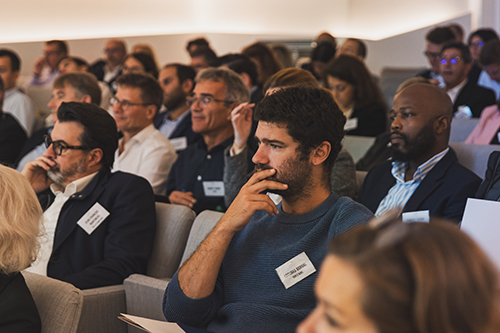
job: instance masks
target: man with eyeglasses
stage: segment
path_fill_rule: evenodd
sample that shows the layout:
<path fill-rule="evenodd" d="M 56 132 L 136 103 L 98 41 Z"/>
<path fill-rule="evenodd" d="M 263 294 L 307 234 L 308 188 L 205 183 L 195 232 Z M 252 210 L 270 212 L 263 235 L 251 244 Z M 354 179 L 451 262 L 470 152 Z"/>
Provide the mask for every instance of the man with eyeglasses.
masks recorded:
<path fill-rule="evenodd" d="M 29 270 L 33 272 L 68 282 L 81 289 L 85 289 L 117 284 L 121 284 L 125 278 L 134 273 L 145 273 L 148 259 L 151 251 L 156 227 L 156 220 L 153 191 L 148 182 L 141 177 L 121 172 L 111 172 L 115 152 L 118 147 L 118 136 L 115 121 L 106 111 L 93 104 L 71 102 L 62 104 L 57 113 L 58 119 L 50 136 L 45 136 L 45 143 L 48 147 L 44 155 L 27 164 L 22 173 L 29 181 L 37 194 L 44 213 L 43 221 L 45 233 L 40 239 L 41 247 L 37 260 Z"/>
<path fill-rule="evenodd" d="M 445 44 L 455 40 L 455 36 L 452 30 L 448 27 L 436 27 L 427 33 L 425 38 L 426 40 L 426 48 L 424 54 L 427 58 L 431 68 L 420 72 L 415 76 L 420 76 L 433 81 L 433 83 L 442 87 L 444 86 L 439 70 L 439 61 L 440 53 L 442 48 Z"/>
<path fill-rule="evenodd" d="M 195 80 L 196 84 L 192 96 L 187 99 L 191 109 L 192 130 L 203 137 L 180 152 L 177 160 L 173 166 L 168 180 L 166 194 L 171 203 L 185 205 L 191 208 L 197 213 L 207 209 L 225 211 L 223 174 L 224 166 L 224 150 L 232 144 L 234 132 L 230 118 L 231 110 L 241 103 L 249 101 L 250 93 L 240 76 L 231 70 L 224 68 L 209 68 L 199 72 Z M 248 171 L 252 170 L 252 165 L 248 165 Z"/>
<path fill-rule="evenodd" d="M 440 71 L 445 83 L 445 90 L 453 102 L 454 117 L 462 118 L 479 117 L 485 107 L 495 104 L 496 100 L 495 94 L 492 90 L 479 86 L 474 82 L 468 79 L 468 74 L 471 68 L 471 57 L 469 49 L 466 45 L 460 42 L 452 42 L 444 46 L 440 54 Z"/>
<path fill-rule="evenodd" d="M 119 141 L 119 146 L 115 153 L 115 158 L 112 170 L 118 170 L 135 174 L 146 178 L 152 186 L 155 194 L 161 195 L 165 194 L 167 181 L 172 165 L 177 157 L 176 151 L 168 139 L 163 136 L 154 126 L 153 122 L 161 105 L 163 98 L 163 91 L 155 79 L 148 75 L 132 73 L 122 75 L 116 80 L 117 86 L 117 91 L 111 102 L 117 126 L 123 136 Z"/>
<path fill-rule="evenodd" d="M 40 86 L 50 88 L 54 80 L 60 73 L 58 69 L 59 62 L 68 55 L 68 47 L 66 41 L 56 40 L 46 41 L 43 52 L 43 55 L 36 60 L 34 64 L 32 77 L 23 85 L 24 90 L 26 90 L 31 86 Z"/>
<path fill-rule="evenodd" d="M 116 87 L 114 83 L 118 76 L 120 76 L 122 72 L 122 66 L 127 54 L 125 41 L 118 39 L 111 39 L 106 42 L 104 49 L 105 58 L 98 60 L 92 64 L 90 70 L 97 78 L 100 81 L 106 82 L 110 87 L 114 93 L 116 91 Z"/>

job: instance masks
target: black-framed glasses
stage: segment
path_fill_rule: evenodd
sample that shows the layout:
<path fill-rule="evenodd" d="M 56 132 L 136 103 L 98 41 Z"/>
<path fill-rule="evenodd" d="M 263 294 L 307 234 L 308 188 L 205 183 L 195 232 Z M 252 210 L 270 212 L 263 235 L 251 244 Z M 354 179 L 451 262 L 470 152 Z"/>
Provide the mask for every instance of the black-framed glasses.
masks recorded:
<path fill-rule="evenodd" d="M 448 63 L 453 64 L 453 65 L 457 63 L 461 60 L 461 58 L 457 56 L 458 57 L 450 58 L 451 59 L 442 58 L 440 59 L 440 63 L 444 65 Z"/>
<path fill-rule="evenodd" d="M 213 101 L 215 102 L 219 102 L 231 104 L 235 102 L 234 101 L 224 100 L 217 99 L 210 95 L 206 94 L 203 94 L 199 97 L 192 96 L 186 98 L 186 102 L 189 107 L 190 107 L 197 101 L 199 102 L 200 107 L 205 107 Z"/>
<path fill-rule="evenodd" d="M 85 146 L 71 146 L 67 144 L 63 141 L 61 140 L 53 141 L 49 135 L 44 135 L 44 142 L 47 149 L 52 145 L 52 149 L 53 149 L 55 155 L 60 156 L 65 149 L 78 150 L 86 150 L 89 148 Z"/>
<path fill-rule="evenodd" d="M 109 102 L 112 106 L 119 105 L 125 112 L 129 107 L 134 106 L 141 106 L 152 105 L 152 103 L 132 103 L 126 100 L 121 101 L 117 98 L 116 97 L 112 97 Z"/>
<path fill-rule="evenodd" d="M 425 51 L 423 52 L 426 57 L 436 59 L 440 57 L 440 53 L 439 52 L 435 52 Z"/>

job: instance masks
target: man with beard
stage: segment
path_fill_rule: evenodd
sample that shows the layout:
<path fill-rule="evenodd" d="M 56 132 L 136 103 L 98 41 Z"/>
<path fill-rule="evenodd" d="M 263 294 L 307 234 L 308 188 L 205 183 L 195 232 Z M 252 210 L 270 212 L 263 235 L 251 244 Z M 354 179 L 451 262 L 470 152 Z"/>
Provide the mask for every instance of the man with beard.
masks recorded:
<path fill-rule="evenodd" d="M 447 93 L 435 86 L 426 84 L 417 84 L 407 87 L 395 96 L 391 113 L 392 122 L 391 127 L 392 159 L 372 168 L 365 178 L 358 200 L 378 216 L 391 209 L 401 209 L 405 221 L 428 221 L 430 216 L 440 217 L 459 223 L 462 217 L 467 198 L 473 197 L 481 181 L 479 177 L 458 163 L 455 153 L 448 146 L 452 113 L 452 103 Z"/>
<path fill-rule="evenodd" d="M 243 187 L 225 214 L 198 249 L 173 277 L 165 293 L 163 308 L 167 320 L 204 328 L 213 332 L 293 332 L 298 324 L 315 306 L 313 286 L 329 240 L 356 225 L 370 219 L 372 215 L 366 208 L 346 197 L 339 198 L 331 189 L 329 180 L 333 162 L 341 148 L 345 118 L 329 93 L 315 87 L 289 87 L 281 90 L 265 98 L 256 108 L 255 117 L 258 122 L 256 137 L 259 147 L 253 158 L 257 171 Z M 265 192 L 279 193 L 283 201 L 276 206 Z"/>
<path fill-rule="evenodd" d="M 45 233 L 40 240 L 41 247 L 37 260 L 29 270 L 37 273 L 68 282 L 81 289 L 93 288 L 103 286 L 121 284 L 125 278 L 134 273 L 145 273 L 154 238 L 156 217 L 153 191 L 147 180 L 134 175 L 120 172 L 110 173 L 118 143 L 117 129 L 114 119 L 104 110 L 93 104 L 71 102 L 62 104 L 57 113 L 58 120 L 50 134 L 44 139 L 48 149 L 42 156 L 27 164 L 22 172 L 27 177 L 38 196 L 44 212 L 43 222 Z"/>
<path fill-rule="evenodd" d="M 196 74 L 192 68 L 181 64 L 174 63 L 165 65 L 159 74 L 158 81 L 163 90 L 163 104 L 167 110 L 158 114 L 154 123 L 156 128 L 170 141 L 177 151 L 184 150 L 187 146 L 200 138 L 199 134 L 193 132 L 192 128 L 191 113 L 187 101 L 187 97 L 191 96 L 195 84 L 194 81 Z"/>

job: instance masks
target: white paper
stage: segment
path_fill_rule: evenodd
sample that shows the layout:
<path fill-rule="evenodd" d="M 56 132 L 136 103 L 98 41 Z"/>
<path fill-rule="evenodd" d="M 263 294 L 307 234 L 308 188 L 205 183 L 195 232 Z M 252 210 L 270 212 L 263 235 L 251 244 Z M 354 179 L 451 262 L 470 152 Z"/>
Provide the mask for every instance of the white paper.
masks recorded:
<path fill-rule="evenodd" d="M 425 210 L 421 211 L 407 212 L 402 213 L 402 222 L 406 223 L 419 222 L 425 222 L 429 223 L 430 217 L 429 210 Z"/>
<path fill-rule="evenodd" d="M 472 237 L 482 248 L 490 258 L 497 266 L 500 270 L 500 202 L 487 200 L 476 199 L 468 198 L 463 218 L 461 225 L 461 229 Z"/>
<path fill-rule="evenodd" d="M 349 118 L 351 119 L 347 119 L 343 130 L 348 131 L 352 130 L 357 129 L 358 125 L 358 118 Z"/>
<path fill-rule="evenodd" d="M 155 320 L 121 313 L 120 314 L 124 317 L 131 321 L 132 323 L 119 317 L 118 318 L 131 325 L 138 328 L 150 333 L 184 333 L 185 331 L 179 327 L 176 323 L 172 323 L 164 321 Z M 131 324 L 135 323 L 136 325 Z"/>
<path fill-rule="evenodd" d="M 315 272 L 317 271 L 314 266 L 304 251 L 287 262 L 275 269 L 281 281 L 285 287 L 287 289 L 304 279 Z"/>
<path fill-rule="evenodd" d="M 180 151 L 186 149 L 188 145 L 187 142 L 187 137 L 177 137 L 179 138 L 175 138 L 169 139 L 171 143 L 176 151 Z"/>
<path fill-rule="evenodd" d="M 77 224 L 85 230 L 89 235 L 104 221 L 106 217 L 110 215 L 108 211 L 97 202 L 77 221 Z"/>
<path fill-rule="evenodd" d="M 204 181 L 203 184 L 204 192 L 205 196 L 210 197 L 223 197 L 225 193 L 224 185 L 224 181 Z"/>

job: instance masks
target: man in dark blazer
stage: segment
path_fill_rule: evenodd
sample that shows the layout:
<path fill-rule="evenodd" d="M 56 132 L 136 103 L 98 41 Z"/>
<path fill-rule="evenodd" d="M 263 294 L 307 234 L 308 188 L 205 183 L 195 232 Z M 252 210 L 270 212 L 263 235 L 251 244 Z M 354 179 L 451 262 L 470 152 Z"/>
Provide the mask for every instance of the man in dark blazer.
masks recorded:
<path fill-rule="evenodd" d="M 106 42 L 104 50 L 105 58 L 98 60 L 91 65 L 90 72 L 94 74 L 97 77 L 98 81 L 102 81 L 107 83 L 114 93 L 116 92 L 116 87 L 114 83 L 116 79 L 122 72 L 122 66 L 127 54 L 125 42 L 119 39 L 111 39 Z"/>
<path fill-rule="evenodd" d="M 484 181 L 481 184 L 476 194 L 476 198 L 497 201 L 500 199 L 500 151 L 495 151 L 490 154 L 488 161 L 487 168 Z"/>
<path fill-rule="evenodd" d="M 365 178 L 358 200 L 378 216 L 391 209 L 401 209 L 404 220 L 406 215 L 408 221 L 419 220 L 422 215 L 442 217 L 458 223 L 462 217 L 467 198 L 473 197 L 481 181 L 478 176 L 458 163 L 455 153 L 448 146 L 452 113 L 452 102 L 443 90 L 430 84 L 415 84 L 406 88 L 394 97 L 394 105 L 391 111 L 392 122 L 391 127 L 392 159 L 372 168 Z M 418 214 L 403 214 L 413 212 Z"/>
<path fill-rule="evenodd" d="M 471 66 L 471 57 L 468 46 L 460 42 L 452 42 L 444 46 L 441 52 L 440 69 L 441 74 L 446 85 L 445 90 L 453 101 L 453 111 L 455 116 L 464 117 L 479 117 L 483 109 L 488 106 L 495 104 L 496 100 L 495 94 L 492 90 L 479 86 L 474 82 L 467 79 Z"/>
<path fill-rule="evenodd" d="M 79 288 L 84 289 L 117 284 L 121 284 L 125 278 L 134 273 L 145 273 L 154 238 L 156 221 L 153 191 L 147 180 L 134 175 L 120 172 L 110 172 L 118 142 L 116 125 L 112 117 L 104 110 L 92 104 L 70 102 L 62 104 L 57 113 L 58 121 L 46 142 L 48 148 L 45 154 L 26 165 L 22 172 L 30 182 L 37 193 L 44 212 L 44 224 L 46 231 L 46 238 L 42 239 L 39 258 L 30 269 L 35 272 L 71 283 Z"/>

